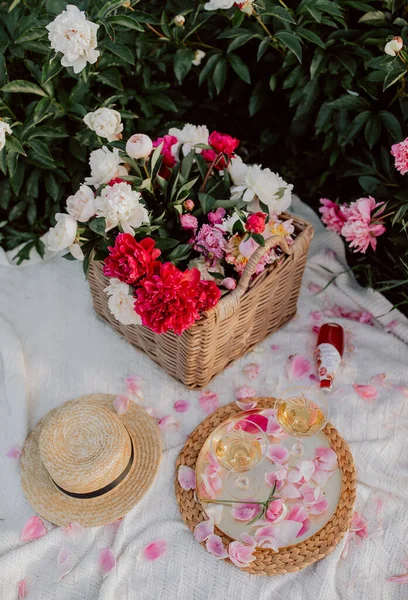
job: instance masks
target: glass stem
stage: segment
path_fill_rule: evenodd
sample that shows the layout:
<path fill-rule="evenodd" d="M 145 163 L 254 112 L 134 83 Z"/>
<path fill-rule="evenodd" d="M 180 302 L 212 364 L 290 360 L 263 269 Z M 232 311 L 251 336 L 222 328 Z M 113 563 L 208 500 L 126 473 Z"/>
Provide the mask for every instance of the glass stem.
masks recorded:
<path fill-rule="evenodd" d="M 292 449 L 292 452 L 297 455 L 302 455 L 304 450 L 303 446 L 303 442 L 302 438 L 297 438 L 295 443 Z"/>

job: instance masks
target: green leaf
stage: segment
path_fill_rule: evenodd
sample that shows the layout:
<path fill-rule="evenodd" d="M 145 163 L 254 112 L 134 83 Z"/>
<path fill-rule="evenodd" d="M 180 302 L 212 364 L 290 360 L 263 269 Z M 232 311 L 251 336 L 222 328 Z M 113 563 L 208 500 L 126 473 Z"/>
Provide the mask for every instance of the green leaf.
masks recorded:
<path fill-rule="evenodd" d="M 250 236 L 256 243 L 261 246 L 265 246 L 265 240 L 261 234 L 257 234 L 251 233 Z"/>
<path fill-rule="evenodd" d="M 97 74 L 96 79 L 105 85 L 109 86 L 117 90 L 123 90 L 123 87 L 119 70 L 116 68 L 109 68 Z"/>
<path fill-rule="evenodd" d="M 301 44 L 298 37 L 292 33 L 285 31 L 278 31 L 275 35 L 276 38 L 283 43 L 285 47 L 287 47 L 290 51 L 294 53 L 301 64 L 302 60 L 302 49 Z"/>
<path fill-rule="evenodd" d="M 225 84 L 227 72 L 227 62 L 224 56 L 218 62 L 214 70 L 213 76 L 213 80 L 216 88 L 217 94 L 219 94 L 223 88 Z"/>
<path fill-rule="evenodd" d="M 47 173 L 45 179 L 45 184 L 46 190 L 51 197 L 52 197 L 54 201 L 57 201 L 59 197 L 60 189 L 60 185 L 52 173 Z"/>
<path fill-rule="evenodd" d="M 20 142 L 16 137 L 12 136 L 8 136 L 6 139 L 6 147 L 7 149 L 22 155 L 27 156 Z"/>
<path fill-rule="evenodd" d="M 227 51 L 227 53 L 229 53 L 245 44 L 256 36 L 256 34 L 244 33 L 246 34 L 239 35 L 233 39 L 233 40 L 229 45 Z"/>
<path fill-rule="evenodd" d="M 28 199 L 30 200 L 38 198 L 39 192 L 39 181 L 42 174 L 41 169 L 35 168 L 30 175 L 27 181 L 26 187 L 26 191 Z"/>
<path fill-rule="evenodd" d="M 45 36 L 47 32 L 44 27 L 34 27 L 28 29 L 15 40 L 15 44 L 22 44 L 22 43 L 40 39 Z"/>
<path fill-rule="evenodd" d="M 270 42 L 270 38 L 269 37 L 265 37 L 260 43 L 258 48 L 257 57 L 257 61 L 259 62 L 267 50 L 269 46 Z"/>
<path fill-rule="evenodd" d="M 203 213 L 205 215 L 212 210 L 216 202 L 215 198 L 209 194 L 199 192 L 198 196 Z"/>
<path fill-rule="evenodd" d="M 91 230 L 92 231 L 98 235 L 102 237 L 106 237 L 106 221 L 105 217 L 99 217 L 91 220 L 88 225 Z"/>
<path fill-rule="evenodd" d="M 174 59 L 174 70 L 177 80 L 181 83 L 192 68 L 192 61 L 194 57 L 194 54 L 193 50 L 184 48 L 179 48 L 175 54 Z"/>
<path fill-rule="evenodd" d="M 326 48 L 326 46 L 323 40 L 316 34 L 312 31 L 301 27 L 296 30 L 296 33 L 302 37 L 315 44 L 324 49 Z"/>
<path fill-rule="evenodd" d="M 279 19 L 280 20 L 288 22 L 293 24 L 297 24 L 295 20 L 289 11 L 281 7 L 277 6 L 276 6 L 267 10 L 266 12 L 262 13 L 262 15 L 268 15 L 273 16 Z"/>
<path fill-rule="evenodd" d="M 237 219 L 233 225 L 232 229 L 232 233 L 234 234 L 237 233 L 241 235 L 245 233 L 245 230 L 244 225 L 240 219 Z"/>
<path fill-rule="evenodd" d="M 344 94 L 336 100 L 327 104 L 332 108 L 342 110 L 361 110 L 369 108 L 369 103 L 364 99 L 358 96 Z"/>
<path fill-rule="evenodd" d="M 159 238 L 155 240 L 156 244 L 156 247 L 161 250 L 164 250 L 173 248 L 179 245 L 179 240 L 170 238 Z"/>
<path fill-rule="evenodd" d="M 360 23 L 364 23 L 370 25 L 387 25 L 387 19 L 385 13 L 381 11 L 370 11 L 365 14 L 360 18 L 358 22 Z"/>
<path fill-rule="evenodd" d="M 5 147 L 1 150 L 0 151 L 0 171 L 5 175 L 7 175 L 7 169 L 6 156 L 6 152 Z M 1 204 L 1 196 L 0 198 L 0 206 Z"/>
<path fill-rule="evenodd" d="M 352 141 L 367 122 L 367 121 L 370 116 L 370 111 L 364 111 L 356 116 L 350 125 L 346 133 L 345 139 L 341 145 L 346 145 Z"/>
<path fill-rule="evenodd" d="M 213 55 L 209 58 L 204 66 L 201 71 L 199 77 L 199 85 L 203 85 L 202 84 L 208 77 L 215 67 L 219 60 L 222 55 L 219 53 Z"/>
<path fill-rule="evenodd" d="M 24 211 L 26 207 L 26 200 L 22 200 L 12 207 L 9 213 L 8 217 L 9 221 L 13 221 L 20 217 Z"/>
<path fill-rule="evenodd" d="M 371 149 L 378 140 L 381 132 L 381 123 L 380 119 L 377 115 L 373 115 L 367 122 L 365 129 L 365 138 L 370 148 Z"/>
<path fill-rule="evenodd" d="M 24 184 L 25 163 L 19 161 L 15 170 L 13 174 L 10 178 L 10 183 L 14 193 L 17 197 L 19 195 L 23 182 Z"/>
<path fill-rule="evenodd" d="M 179 262 L 187 259 L 192 250 L 192 246 L 189 244 L 179 244 L 167 257 L 169 261 L 174 262 Z"/>
<path fill-rule="evenodd" d="M 47 96 L 46 92 L 41 88 L 35 84 L 31 82 L 23 80 L 15 80 L 8 83 L 1 88 L 1 91 L 9 93 L 30 93 L 42 96 Z"/>
<path fill-rule="evenodd" d="M 49 146 L 39 139 L 34 139 L 27 142 L 30 148 L 28 151 L 28 156 L 29 160 L 37 166 L 42 167 L 48 169 L 57 167 L 48 147 Z"/>
<path fill-rule="evenodd" d="M 262 107 L 266 98 L 268 88 L 269 84 L 265 79 L 260 79 L 254 88 L 251 95 L 249 103 L 249 110 L 250 116 L 254 116 Z"/>
<path fill-rule="evenodd" d="M 182 159 L 181 164 L 181 175 L 186 179 L 189 177 L 194 160 L 195 154 L 195 152 L 196 151 L 192 150 Z"/>
<path fill-rule="evenodd" d="M 251 83 L 251 78 L 250 73 L 248 68 L 241 58 L 237 55 L 232 53 L 229 56 L 229 61 L 232 67 L 238 76 L 245 82 L 249 84 Z"/>
<path fill-rule="evenodd" d="M 127 63 L 131 65 L 135 65 L 134 55 L 128 47 L 123 44 L 118 42 L 114 43 L 109 41 L 106 46 L 108 50 L 117 56 L 121 58 Z"/>
<path fill-rule="evenodd" d="M 9 13 L 16 8 L 17 5 L 20 4 L 21 0 L 13 0 L 13 1 L 10 6 L 8 10 Z"/>
<path fill-rule="evenodd" d="M 124 15 L 113 15 L 108 17 L 108 22 L 114 25 L 120 26 L 125 28 L 142 32 L 145 30 L 132 16 Z"/>
<path fill-rule="evenodd" d="M 387 111 L 379 111 L 379 116 L 382 122 L 386 128 L 393 142 L 396 142 L 402 139 L 403 137 L 401 126 L 398 120 L 391 112 Z"/>
<path fill-rule="evenodd" d="M 275 75 L 271 75 L 270 79 L 269 80 L 269 87 L 272 92 L 273 92 L 276 90 L 277 82 L 277 78 Z"/>
<path fill-rule="evenodd" d="M 100 10 L 98 13 L 96 18 L 99 20 L 103 20 L 112 12 L 123 5 L 123 0 L 109 0 Z"/>
<path fill-rule="evenodd" d="M 189 192 L 191 188 L 192 189 L 194 185 L 198 180 L 199 179 L 197 176 L 196 178 L 192 180 L 187 182 L 181 186 L 176 196 L 176 199 L 177 201 L 184 192 Z M 188 194 L 184 196 L 187 197 Z"/>
<path fill-rule="evenodd" d="M 384 80 L 383 91 L 384 91 L 395 83 L 404 76 L 407 71 L 406 67 L 397 59 L 391 62 L 393 63 L 389 63 L 390 67 L 391 67 L 386 76 Z"/>

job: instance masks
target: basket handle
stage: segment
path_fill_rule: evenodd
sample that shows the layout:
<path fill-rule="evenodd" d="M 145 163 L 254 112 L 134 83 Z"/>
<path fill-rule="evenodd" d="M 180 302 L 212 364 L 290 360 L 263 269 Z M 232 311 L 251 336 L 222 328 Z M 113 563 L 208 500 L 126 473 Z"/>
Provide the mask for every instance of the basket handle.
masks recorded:
<path fill-rule="evenodd" d="M 278 245 L 284 253 L 289 256 L 294 253 L 293 247 L 288 245 L 284 237 L 279 235 L 273 235 L 265 241 L 265 245 L 258 248 L 251 256 L 245 268 L 236 288 L 231 292 L 216 305 L 214 309 L 217 320 L 225 318 L 233 313 L 242 295 L 246 292 L 251 279 L 261 258 L 271 249 Z"/>

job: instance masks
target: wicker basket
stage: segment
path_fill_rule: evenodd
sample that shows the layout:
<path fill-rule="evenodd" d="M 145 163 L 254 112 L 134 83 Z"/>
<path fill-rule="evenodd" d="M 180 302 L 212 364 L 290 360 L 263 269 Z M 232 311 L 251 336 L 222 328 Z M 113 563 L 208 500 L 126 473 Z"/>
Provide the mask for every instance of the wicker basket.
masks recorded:
<path fill-rule="evenodd" d="M 204 387 L 229 364 L 250 350 L 268 335 L 277 330 L 294 316 L 309 247 L 313 232 L 312 226 L 304 220 L 285 213 L 279 216 L 284 219 L 293 218 L 297 238 L 290 247 L 282 236 L 273 236 L 267 240 L 264 247 L 259 247 L 251 257 L 235 290 L 223 297 L 215 307 L 204 314 L 202 318 L 179 336 L 171 332 L 160 335 L 143 326 L 135 325 L 126 326 L 119 323 L 109 311 L 107 295 L 103 291 L 109 281 L 103 276 L 101 263 L 92 261 L 88 276 L 95 311 L 135 347 L 143 351 L 169 374 L 189 387 L 199 389 Z M 265 252 L 277 245 L 282 249 L 282 257 L 256 277 L 252 278 L 257 264 Z"/>

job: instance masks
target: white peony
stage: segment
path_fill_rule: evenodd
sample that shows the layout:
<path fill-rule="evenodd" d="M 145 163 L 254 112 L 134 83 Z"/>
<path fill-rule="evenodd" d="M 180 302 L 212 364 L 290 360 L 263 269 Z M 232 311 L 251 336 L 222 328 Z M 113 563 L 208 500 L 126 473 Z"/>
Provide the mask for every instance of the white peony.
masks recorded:
<path fill-rule="evenodd" d="M 85 67 L 87 63 L 94 64 L 97 60 L 100 53 L 96 50 L 97 42 L 97 32 L 99 25 L 87 20 L 84 12 L 80 11 L 78 7 L 74 5 L 67 5 L 65 10 L 61 13 L 50 23 L 46 27 L 49 33 L 48 36 L 51 46 L 55 51 L 63 54 L 61 61 L 62 66 L 67 67 L 73 67 L 74 73 L 80 73 Z"/>
<path fill-rule="evenodd" d="M 175 136 L 178 141 L 177 148 L 181 145 L 183 154 L 187 155 L 191 150 L 194 145 L 199 143 L 204 144 L 208 144 L 209 132 L 207 127 L 203 125 L 197 126 L 190 124 L 186 124 L 182 130 L 175 128 L 171 128 L 169 131 L 169 135 Z M 197 153 L 201 153 L 203 149 L 198 148 L 194 149 Z"/>
<path fill-rule="evenodd" d="M 153 144 L 151 138 L 145 134 L 133 134 L 129 139 L 126 144 L 126 152 L 130 157 L 135 159 L 146 158 L 151 154 L 153 148 Z"/>
<path fill-rule="evenodd" d="M 231 197 L 235 199 L 239 198 L 243 194 L 242 198 L 244 202 L 248 203 L 248 211 L 255 212 L 261 210 L 259 203 L 260 201 L 268 206 L 270 211 L 278 214 L 287 209 L 291 202 L 291 193 L 293 188 L 293 184 L 287 184 L 279 175 L 274 173 L 268 168 L 264 169 L 259 165 L 252 165 L 247 168 L 244 182 L 240 185 L 231 187 Z"/>
<path fill-rule="evenodd" d="M 87 113 L 83 119 L 86 125 L 99 136 L 105 138 L 110 142 L 121 139 L 122 137 L 121 133 L 123 130 L 123 125 L 121 122 L 121 116 L 118 111 L 104 107 L 102 107 L 93 112 Z"/>
<path fill-rule="evenodd" d="M 204 257 L 201 257 L 190 260 L 188 264 L 189 269 L 193 268 L 197 268 L 200 272 L 201 280 L 208 280 L 214 281 L 217 279 L 211 275 L 210 272 L 221 273 L 219 274 L 224 275 L 224 269 L 221 264 L 216 264 L 212 265 L 206 261 Z"/>
<path fill-rule="evenodd" d="M 192 61 L 192 64 L 195 66 L 199 66 L 201 63 L 206 54 L 204 51 L 197 49 L 194 53 L 194 57 Z"/>
<path fill-rule="evenodd" d="M 108 304 L 109 309 L 115 318 L 121 323 L 125 325 L 141 325 L 141 319 L 134 309 L 134 303 L 135 301 L 133 297 L 129 292 L 129 286 L 118 279 L 112 278 L 109 285 L 104 290 L 109 297 Z"/>
<path fill-rule="evenodd" d="M 98 217 L 105 217 L 106 221 L 106 232 L 120 224 L 124 232 L 134 235 L 134 229 L 140 227 L 143 223 L 148 224 L 149 220 L 148 212 L 144 205 L 140 203 L 141 194 L 133 189 L 127 182 L 121 182 L 110 186 L 106 186 L 102 191 L 100 196 L 96 198 L 96 211 Z"/>
<path fill-rule="evenodd" d="M 391 56 L 396 56 L 397 53 L 402 49 L 403 45 L 403 40 L 401 37 L 397 36 L 398 37 L 395 37 L 386 44 L 384 50 L 385 53 Z"/>
<path fill-rule="evenodd" d="M 74 258 L 80 261 L 84 261 L 84 254 L 81 247 L 78 243 L 73 243 L 75 244 L 71 244 L 68 248 L 70 252 Z"/>
<path fill-rule="evenodd" d="M 57 252 L 65 249 L 74 244 L 77 232 L 77 222 L 71 215 L 63 213 L 58 213 L 55 215 L 56 225 L 49 230 L 47 237 L 47 246 L 50 251 Z"/>
<path fill-rule="evenodd" d="M 227 170 L 230 176 L 232 181 L 235 186 L 240 186 L 244 184 L 245 178 L 248 168 L 248 166 L 243 162 L 241 156 L 236 155 L 231 158 Z"/>
<path fill-rule="evenodd" d="M 6 134 L 12 135 L 12 130 L 10 126 L 5 122 L 0 119 L 0 151 L 4 148 L 6 141 Z"/>
<path fill-rule="evenodd" d="M 67 200 L 67 211 L 75 220 L 82 222 L 86 222 L 95 215 L 96 211 L 95 204 L 95 198 L 93 190 L 89 187 L 85 185 L 81 185 L 79 189 L 75 194 L 68 197 Z"/>
<path fill-rule="evenodd" d="M 118 148 L 114 148 L 111 152 L 107 147 L 103 146 L 102 148 L 92 151 L 90 155 L 89 162 L 91 169 L 91 176 L 86 178 L 84 183 L 92 185 L 97 188 L 101 185 L 109 182 L 112 178 L 129 175 L 125 167 L 120 164 L 124 162 L 120 157 Z"/>
<path fill-rule="evenodd" d="M 236 0 L 211 0 L 204 5 L 204 9 L 210 11 L 214 11 L 220 9 L 230 9 L 234 4 Z"/>

